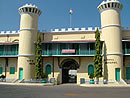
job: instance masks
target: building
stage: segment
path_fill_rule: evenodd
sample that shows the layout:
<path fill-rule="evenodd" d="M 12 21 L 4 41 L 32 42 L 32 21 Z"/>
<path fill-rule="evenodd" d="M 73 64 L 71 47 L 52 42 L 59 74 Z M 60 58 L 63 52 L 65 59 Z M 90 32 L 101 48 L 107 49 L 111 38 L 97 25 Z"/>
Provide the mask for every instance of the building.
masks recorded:
<path fill-rule="evenodd" d="M 89 80 L 89 75 L 94 72 L 94 68 L 93 59 L 95 52 L 95 45 L 94 47 L 95 39 L 95 32 L 97 27 L 94 28 L 90 27 L 88 29 L 84 28 L 78 29 L 80 28 L 73 28 L 63 29 L 59 30 L 59 29 L 52 30 L 49 32 L 39 32 L 37 28 L 38 28 L 38 17 L 43 12 L 34 5 L 30 5 L 26 4 L 18 9 L 21 16 L 20 29 L 17 33 L 17 31 L 1 31 L 0 34 L 0 75 L 3 74 L 5 75 L 7 80 L 13 80 L 17 79 L 21 80 L 28 81 L 35 79 L 35 44 L 37 40 L 37 34 L 40 33 L 42 40 L 42 48 L 43 66 L 44 72 L 49 75 L 49 79 L 54 77 L 57 83 L 68 83 L 72 82 L 80 84 L 81 80 Z M 103 2 L 98 6 L 98 10 L 101 16 L 101 28 L 100 30 L 102 46 L 102 53 L 103 61 L 102 59 L 103 67 L 103 76 L 104 76 L 101 80 L 105 79 L 108 80 L 108 83 L 111 82 L 115 83 L 121 81 L 119 82 L 124 82 L 124 81 L 128 82 L 130 79 L 130 59 L 129 61 L 130 55 L 130 28 L 122 28 L 121 23 L 120 16 L 120 12 L 123 6 L 118 0 L 108 0 Z"/>

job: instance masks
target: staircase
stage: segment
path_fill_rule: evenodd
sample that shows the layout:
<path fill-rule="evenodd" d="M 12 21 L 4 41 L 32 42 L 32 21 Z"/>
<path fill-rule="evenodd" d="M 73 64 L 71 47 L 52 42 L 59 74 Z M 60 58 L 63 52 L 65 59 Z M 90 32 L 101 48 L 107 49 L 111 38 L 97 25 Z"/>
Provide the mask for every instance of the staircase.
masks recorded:
<path fill-rule="evenodd" d="M 127 83 L 123 80 L 119 80 L 121 81 L 117 82 L 119 85 L 127 85 Z"/>
<path fill-rule="evenodd" d="M 21 80 L 17 79 L 11 83 L 23 83 L 24 81 L 24 79 Z"/>

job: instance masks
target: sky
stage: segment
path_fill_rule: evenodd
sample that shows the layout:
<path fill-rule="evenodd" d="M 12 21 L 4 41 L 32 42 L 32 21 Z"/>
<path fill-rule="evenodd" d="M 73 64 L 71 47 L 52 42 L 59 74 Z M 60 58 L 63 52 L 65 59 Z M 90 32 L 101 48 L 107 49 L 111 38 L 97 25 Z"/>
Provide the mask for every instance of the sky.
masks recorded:
<path fill-rule="evenodd" d="M 42 10 L 42 14 L 39 17 L 38 30 L 42 31 L 43 30 L 50 31 L 50 29 L 54 29 L 69 28 L 70 22 L 70 17 L 69 10 L 71 9 L 73 10 L 72 19 L 72 28 L 80 28 L 95 27 L 99 27 L 101 26 L 100 19 L 100 14 L 97 9 L 97 6 L 104 0 L 0 0 L 0 31 L 8 31 L 19 30 L 20 24 L 20 15 L 18 12 L 18 8 L 28 3 L 29 4 L 35 4 L 38 8 Z M 123 8 L 121 12 L 121 17 L 122 27 L 130 27 L 130 0 L 118 0 L 123 4 Z"/>

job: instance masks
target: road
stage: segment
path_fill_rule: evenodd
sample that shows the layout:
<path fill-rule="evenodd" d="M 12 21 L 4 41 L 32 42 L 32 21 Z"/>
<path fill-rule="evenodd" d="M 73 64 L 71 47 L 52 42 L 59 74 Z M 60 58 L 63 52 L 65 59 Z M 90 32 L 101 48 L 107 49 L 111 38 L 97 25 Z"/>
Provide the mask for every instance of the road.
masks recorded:
<path fill-rule="evenodd" d="M 0 98 L 130 98 L 130 86 L 129 88 L 123 87 L 122 88 L 120 87 L 112 88 L 114 87 L 109 88 L 111 87 L 105 87 L 107 88 L 101 87 L 102 88 L 97 87 L 93 88 L 87 87 L 82 87 L 75 85 L 66 85 L 50 86 L 22 86 L 22 85 L 20 86 L 16 85 L 18 86 L 8 85 L 0 85 Z"/>

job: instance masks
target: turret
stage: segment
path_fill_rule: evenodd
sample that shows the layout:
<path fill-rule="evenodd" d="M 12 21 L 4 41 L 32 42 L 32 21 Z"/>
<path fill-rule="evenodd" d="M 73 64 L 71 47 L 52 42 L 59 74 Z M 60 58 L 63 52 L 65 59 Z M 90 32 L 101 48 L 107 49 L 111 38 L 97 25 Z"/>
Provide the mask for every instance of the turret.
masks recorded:
<path fill-rule="evenodd" d="M 35 42 L 37 38 L 38 26 L 38 18 L 42 12 L 40 11 L 42 10 L 38 9 L 35 5 L 30 4 L 30 5 L 27 4 L 23 6 L 18 9 L 19 12 L 21 16 L 20 26 L 19 43 L 19 49 L 18 66 L 18 79 L 23 80 L 21 79 L 29 80 L 33 78 L 34 78 L 35 60 L 35 45 L 34 41 Z"/>
<path fill-rule="evenodd" d="M 108 1 L 103 1 L 98 7 L 98 9 L 101 15 L 101 23 L 102 33 L 104 41 L 104 48 L 105 48 L 103 53 L 104 65 L 104 69 L 106 73 L 104 73 L 104 77 L 111 81 L 120 81 L 122 79 L 123 73 L 122 74 L 123 68 L 123 61 L 122 44 L 122 38 L 121 27 L 120 12 L 123 6 L 118 0 L 106 0 Z"/>

